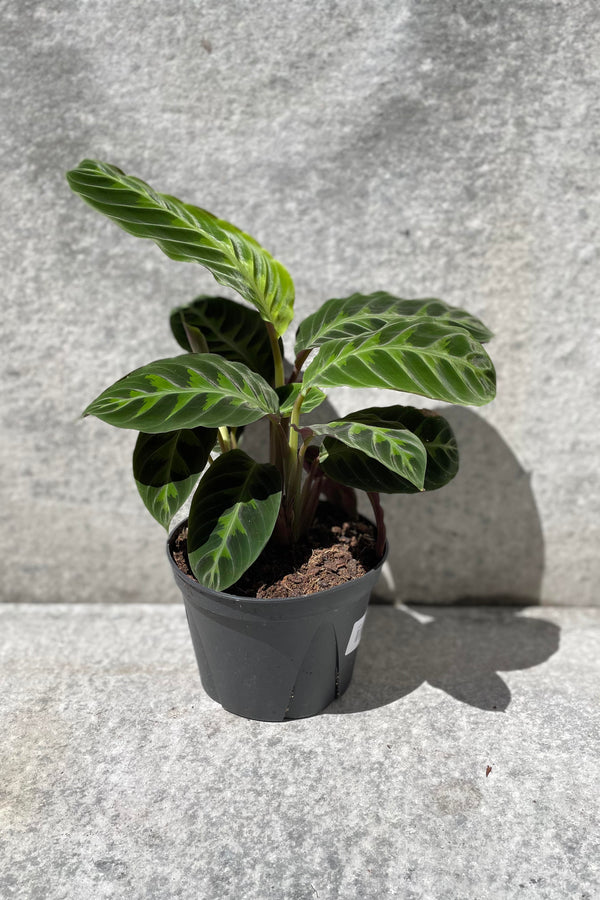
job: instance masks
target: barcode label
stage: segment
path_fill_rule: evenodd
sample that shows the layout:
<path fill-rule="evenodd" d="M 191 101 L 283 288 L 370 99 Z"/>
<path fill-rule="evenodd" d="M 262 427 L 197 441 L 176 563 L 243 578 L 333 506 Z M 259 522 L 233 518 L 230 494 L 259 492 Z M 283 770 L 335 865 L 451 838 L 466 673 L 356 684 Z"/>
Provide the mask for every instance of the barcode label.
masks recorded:
<path fill-rule="evenodd" d="M 348 643 L 345 653 L 347 656 L 357 648 L 361 640 L 363 626 L 366 619 L 366 612 L 360 619 L 355 622 Z"/>

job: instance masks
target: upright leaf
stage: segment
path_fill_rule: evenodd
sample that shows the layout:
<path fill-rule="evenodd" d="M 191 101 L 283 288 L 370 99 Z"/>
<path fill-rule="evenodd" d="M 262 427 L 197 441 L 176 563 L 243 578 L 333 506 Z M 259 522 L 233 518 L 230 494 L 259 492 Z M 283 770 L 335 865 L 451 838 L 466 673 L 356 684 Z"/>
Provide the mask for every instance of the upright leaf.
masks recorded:
<path fill-rule="evenodd" d="M 390 428 L 375 422 L 368 424 L 359 421 L 346 419 L 325 424 L 310 425 L 310 429 L 316 434 L 331 438 L 373 460 L 385 469 L 407 480 L 420 491 L 423 487 L 427 458 L 425 449 L 419 438 L 410 431 L 402 428 Z"/>
<path fill-rule="evenodd" d="M 361 335 L 374 333 L 394 322 L 402 327 L 412 324 L 416 319 L 433 318 L 446 324 L 464 329 L 476 340 L 482 343 L 491 339 L 492 333 L 479 319 L 461 308 L 453 307 L 438 299 L 401 299 L 385 292 L 378 292 L 368 295 L 356 293 L 347 298 L 327 300 L 316 312 L 305 319 L 298 328 L 295 347 L 296 354 L 318 347 L 331 340 L 348 340 Z"/>
<path fill-rule="evenodd" d="M 207 268 L 219 283 L 234 289 L 245 299 L 257 307 L 263 319 L 273 324 L 278 334 L 285 332 L 293 316 L 294 289 L 292 280 L 286 269 L 252 238 L 233 225 L 200 208 L 184 203 L 172 196 L 159 193 L 139 179 L 127 175 L 115 166 L 93 160 L 83 160 L 78 167 L 66 174 L 70 187 L 95 209 L 112 219 L 123 229 L 132 235 L 153 240 L 167 256 L 175 260 L 195 262 Z"/>
<path fill-rule="evenodd" d="M 262 377 L 240 363 L 234 363 L 213 354 L 190 354 L 155 361 L 136 370 L 115 383 L 91 403 L 84 412 L 84 416 L 93 415 L 112 425 L 155 433 L 175 431 L 182 428 L 232 426 L 246 425 L 268 414 L 276 414 L 280 405 L 277 395 Z"/>
<path fill-rule="evenodd" d="M 241 450 L 234 450 L 219 457 L 203 476 L 193 498 L 189 515 L 188 554 L 191 568 L 200 583 L 214 590 L 222 591 L 236 582 L 261 553 L 272 534 L 280 506 L 282 492 L 280 472 L 272 465 L 257 463 Z"/>
<path fill-rule="evenodd" d="M 200 427 L 193 429 L 186 429 L 160 434 L 139 433 L 133 456 L 133 473 L 139 493 L 148 510 L 161 525 L 168 529 L 171 519 L 189 496 L 208 461 L 209 455 L 217 439 L 217 429 Z"/>
<path fill-rule="evenodd" d="M 180 346 L 187 351 L 192 351 L 185 328 L 197 329 L 206 343 L 206 351 L 217 354 L 230 361 L 243 363 L 271 383 L 274 377 L 274 363 L 269 337 L 263 320 L 257 311 L 234 301 L 219 297 L 202 296 L 195 299 L 191 304 L 173 309 L 170 318 L 171 329 Z"/>
<path fill-rule="evenodd" d="M 286 417 L 290 416 L 294 405 L 300 393 L 303 389 L 303 385 L 299 383 L 288 383 L 275 389 L 278 395 L 280 402 L 280 415 Z M 326 396 L 323 392 L 316 388 L 308 388 L 302 405 L 302 413 L 309 413 L 319 406 L 326 400 Z"/>
<path fill-rule="evenodd" d="M 423 487 L 425 491 L 436 490 L 451 481 L 458 471 L 459 459 L 456 440 L 449 424 L 443 417 L 429 410 L 420 410 L 413 407 L 394 406 L 385 408 L 369 408 L 352 413 L 347 419 L 382 426 L 387 428 L 408 429 L 420 440 L 427 454 L 427 460 Z M 399 493 L 415 493 L 419 489 L 407 479 L 398 474 L 394 474 L 379 462 L 333 438 L 326 438 L 321 449 L 320 462 L 322 469 L 329 477 L 346 485 L 372 492 Z"/>
<path fill-rule="evenodd" d="M 303 385 L 322 388 L 342 386 L 391 389 L 410 392 L 453 403 L 478 406 L 489 402 L 495 395 L 495 373 L 492 362 L 482 346 L 462 330 L 432 319 L 424 319 L 405 327 L 401 324 L 388 325 L 377 333 L 359 336 L 351 340 L 334 340 L 324 344 L 306 370 Z"/>

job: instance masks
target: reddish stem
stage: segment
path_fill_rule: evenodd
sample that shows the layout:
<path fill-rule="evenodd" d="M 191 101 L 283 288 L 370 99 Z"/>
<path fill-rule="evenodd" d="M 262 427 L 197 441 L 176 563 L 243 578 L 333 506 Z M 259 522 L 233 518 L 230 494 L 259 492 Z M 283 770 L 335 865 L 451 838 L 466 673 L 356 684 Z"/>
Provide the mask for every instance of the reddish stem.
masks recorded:
<path fill-rule="evenodd" d="M 379 559 L 383 556 L 386 540 L 386 530 L 384 520 L 384 515 L 380 500 L 380 496 L 378 492 L 366 492 L 371 503 L 374 513 L 377 527 L 376 552 Z"/>
<path fill-rule="evenodd" d="M 299 380 L 299 376 L 303 365 L 312 350 L 310 349 L 303 351 L 296 357 L 293 370 L 291 374 L 287 380 L 287 383 L 293 383 Z"/>
<path fill-rule="evenodd" d="M 312 524 L 317 508 L 322 486 L 323 476 L 318 461 L 318 457 L 314 457 L 310 463 L 304 462 L 304 466 L 308 471 L 301 493 L 300 519 L 299 526 L 299 534 L 302 535 L 306 533 Z"/>

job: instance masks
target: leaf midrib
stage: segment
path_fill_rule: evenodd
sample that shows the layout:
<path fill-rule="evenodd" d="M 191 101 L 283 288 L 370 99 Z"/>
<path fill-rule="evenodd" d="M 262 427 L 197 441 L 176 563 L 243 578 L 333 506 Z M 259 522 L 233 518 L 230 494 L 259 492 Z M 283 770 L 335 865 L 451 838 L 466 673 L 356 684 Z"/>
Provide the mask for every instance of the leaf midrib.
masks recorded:
<path fill-rule="evenodd" d="M 422 357 L 429 357 L 446 361 L 451 360 L 456 365 L 482 374 L 486 374 L 463 356 L 456 356 L 429 348 L 413 347 L 407 344 L 392 347 L 399 352 L 409 354 L 417 354 L 421 360 L 428 362 Z M 362 357 L 374 351 L 381 350 L 385 351 L 385 348 L 390 346 L 391 341 L 385 344 L 375 344 L 367 348 L 363 346 L 353 350 L 345 345 L 344 351 L 333 360 L 319 369 L 313 379 L 307 385 L 313 386 L 316 380 L 329 369 L 343 366 L 352 355 Z M 328 344 L 323 344 L 320 350 L 326 348 Z"/>
<path fill-rule="evenodd" d="M 226 536 L 220 536 L 220 547 L 225 546 L 233 530 L 234 522 L 233 514 L 237 515 L 238 510 L 243 506 L 243 501 L 237 500 L 233 506 L 224 511 L 223 515 L 229 511 L 229 523 L 226 527 Z M 248 471 L 243 483 L 236 490 L 240 495 L 248 487 L 252 475 L 255 471 L 255 464 Z M 219 551 L 219 547 L 217 547 L 217 551 L 212 554 L 213 563 L 209 570 L 212 576 L 217 569 L 217 560 L 220 559 L 222 554 Z M 251 498 L 250 502 L 255 499 Z"/>
<path fill-rule="evenodd" d="M 329 436 L 351 448 L 356 449 L 384 465 L 392 471 L 414 483 L 408 476 L 387 465 L 383 460 L 384 454 L 378 454 L 374 452 L 375 445 L 380 443 L 389 448 L 390 454 L 390 461 L 399 460 L 403 468 L 415 474 L 417 470 L 413 461 L 416 457 L 417 451 L 421 448 L 425 450 L 423 442 L 418 435 L 406 428 L 396 428 L 368 425 L 364 423 L 339 420 L 340 421 L 329 424 L 330 432 Z M 341 425 L 347 428 L 347 435 L 351 434 L 352 426 L 364 429 L 363 434 L 367 439 L 371 439 L 371 452 L 360 446 L 360 441 L 350 444 L 342 440 L 336 432 L 335 425 Z M 372 440 L 381 434 L 384 439 L 379 441 Z M 392 432 L 404 432 L 403 436 Z M 356 435 L 360 437 L 360 430 Z M 400 443 L 404 441 L 405 447 Z M 412 444 L 411 439 L 416 439 Z"/>
<path fill-rule="evenodd" d="M 391 324 L 401 319 L 405 321 L 407 328 L 414 324 L 421 323 L 428 321 L 450 324 L 460 321 L 456 318 L 445 313 L 439 316 L 424 316 L 417 313 L 409 314 L 399 314 L 392 311 L 378 312 L 361 311 L 358 315 L 346 316 L 340 316 L 340 319 L 318 330 L 313 337 L 313 341 L 319 340 L 330 331 L 332 332 L 345 326 L 359 325 L 372 319 L 379 319 Z M 462 333 L 469 334 L 466 327 L 456 324 L 456 329 Z M 370 328 L 365 330 L 364 334 L 377 334 L 378 329 Z M 329 338 L 330 341 L 344 339 L 341 337 Z"/>
<path fill-rule="evenodd" d="M 146 391 L 142 388 L 137 389 L 140 393 L 135 395 L 132 388 L 129 397 L 118 398 L 123 400 L 134 399 L 138 396 L 145 397 L 154 397 L 171 396 L 175 394 L 186 394 L 190 393 L 196 396 L 202 394 L 225 396 L 223 387 L 214 376 L 209 376 L 197 369 L 187 366 L 185 370 L 199 375 L 206 381 L 208 389 L 194 387 L 189 385 L 179 386 L 166 375 L 159 374 L 158 377 L 172 385 L 172 391 L 164 388 Z M 247 399 L 251 399 L 234 380 L 230 373 L 216 373 L 225 374 L 236 393 Z M 251 396 L 258 399 L 255 391 L 248 381 L 243 381 L 244 385 L 250 390 Z M 148 380 L 157 376 L 152 373 L 147 373 L 138 377 Z M 114 387 L 118 387 L 118 381 Z"/>
<path fill-rule="evenodd" d="M 103 187 L 103 190 L 113 190 L 117 192 L 121 190 L 130 190 L 151 201 L 184 223 L 186 230 L 200 232 L 208 237 L 208 241 L 213 249 L 223 253 L 228 259 L 231 268 L 236 269 L 241 263 L 247 271 L 249 268 L 247 263 L 239 259 L 233 251 L 231 240 L 224 230 L 226 241 L 225 248 L 201 226 L 195 216 L 186 209 L 181 210 L 159 192 L 154 196 L 126 183 L 117 173 L 112 178 L 120 183 L 120 188 L 111 186 Z M 265 300 L 257 285 L 253 270 L 250 270 L 252 283 L 263 304 Z M 109 204 L 124 209 L 128 208 L 137 210 L 145 208 L 136 205 L 124 204 Z M 171 242 L 186 245 L 185 241 L 175 240 Z M 180 227 L 182 226 L 168 225 L 160 227 Z M 86 182 L 92 188 L 93 184 Z M 221 220 L 215 219 L 216 224 Z"/>
<path fill-rule="evenodd" d="M 219 331 L 217 332 L 215 327 L 215 323 L 210 321 L 204 314 L 199 314 L 198 318 L 201 320 L 204 325 L 212 329 L 213 333 L 217 335 L 219 340 L 224 344 L 232 351 L 239 352 L 241 344 L 243 350 L 244 356 L 249 361 L 244 363 L 250 367 L 249 363 L 253 363 L 253 359 L 248 352 L 248 344 L 249 338 L 245 339 L 243 335 L 238 342 L 228 338 L 227 334 L 223 330 L 226 317 L 222 316 L 218 324 Z M 235 333 L 236 337 L 239 335 L 239 327 Z"/>

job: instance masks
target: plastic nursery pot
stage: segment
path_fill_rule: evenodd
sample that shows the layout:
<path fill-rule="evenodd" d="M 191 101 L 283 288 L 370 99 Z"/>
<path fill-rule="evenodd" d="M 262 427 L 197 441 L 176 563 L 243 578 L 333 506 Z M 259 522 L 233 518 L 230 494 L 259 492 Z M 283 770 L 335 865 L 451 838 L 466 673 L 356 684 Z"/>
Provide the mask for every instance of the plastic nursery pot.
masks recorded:
<path fill-rule="evenodd" d="M 352 582 L 305 596 L 277 599 L 248 598 L 211 590 L 203 586 L 180 570 L 174 561 L 171 549 L 181 523 L 168 538 L 167 551 L 176 582 L 182 593 L 202 684 L 208 695 L 234 714 L 252 719 L 275 722 L 315 715 L 344 693 L 350 682 L 371 593 L 380 575 L 388 547 L 376 568 Z"/>

